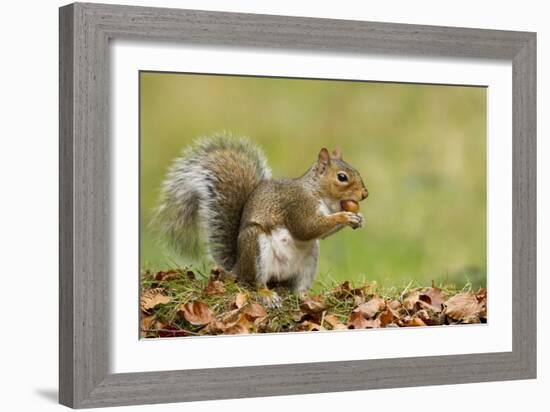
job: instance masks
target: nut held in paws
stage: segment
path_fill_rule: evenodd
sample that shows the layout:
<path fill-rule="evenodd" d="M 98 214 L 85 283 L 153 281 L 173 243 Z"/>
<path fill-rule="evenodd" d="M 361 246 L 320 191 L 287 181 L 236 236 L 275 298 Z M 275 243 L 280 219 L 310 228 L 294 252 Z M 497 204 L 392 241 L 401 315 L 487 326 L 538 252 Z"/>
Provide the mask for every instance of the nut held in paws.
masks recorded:
<path fill-rule="evenodd" d="M 343 200 L 340 202 L 341 208 L 345 211 L 355 213 L 359 212 L 359 204 L 356 202 L 352 200 Z"/>

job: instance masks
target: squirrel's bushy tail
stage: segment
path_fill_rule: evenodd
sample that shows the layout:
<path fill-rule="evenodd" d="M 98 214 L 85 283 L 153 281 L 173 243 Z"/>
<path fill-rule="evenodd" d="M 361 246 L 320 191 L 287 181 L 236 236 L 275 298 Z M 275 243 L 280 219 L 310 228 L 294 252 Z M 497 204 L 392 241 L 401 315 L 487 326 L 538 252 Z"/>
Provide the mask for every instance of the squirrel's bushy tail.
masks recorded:
<path fill-rule="evenodd" d="M 235 264 L 239 229 L 243 208 L 249 196 L 260 181 L 271 178 L 271 174 L 262 151 L 244 138 L 236 138 L 226 135 L 217 135 L 212 137 L 200 138 L 178 158 L 174 162 L 167 174 L 162 187 L 161 202 L 157 210 L 152 223 L 160 230 L 162 236 L 176 253 L 188 259 L 196 260 L 204 253 L 227 270 L 231 270 Z"/>

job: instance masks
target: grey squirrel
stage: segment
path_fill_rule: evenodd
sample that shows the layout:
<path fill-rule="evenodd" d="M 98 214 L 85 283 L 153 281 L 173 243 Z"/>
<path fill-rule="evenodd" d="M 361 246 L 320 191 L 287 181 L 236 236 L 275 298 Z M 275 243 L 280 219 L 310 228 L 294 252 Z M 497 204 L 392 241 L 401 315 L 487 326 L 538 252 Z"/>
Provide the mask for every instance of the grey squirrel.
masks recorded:
<path fill-rule="evenodd" d="M 276 284 L 286 285 L 296 292 L 305 292 L 311 287 L 317 271 L 319 240 L 335 233 L 345 227 L 360 228 L 363 224 L 363 217 L 358 211 L 358 202 L 369 196 L 359 172 L 343 160 L 341 152 L 335 149 L 331 156 L 325 147 L 320 150 L 316 160 L 302 176 L 292 179 L 272 179 L 263 151 L 243 138 L 236 138 L 226 135 L 216 135 L 196 140 L 169 168 L 161 189 L 161 201 L 154 218 L 154 223 L 175 252 L 190 259 L 196 259 L 204 254 L 228 271 L 232 271 L 238 280 L 258 284 L 273 301 L 277 299 L 267 287 Z"/>

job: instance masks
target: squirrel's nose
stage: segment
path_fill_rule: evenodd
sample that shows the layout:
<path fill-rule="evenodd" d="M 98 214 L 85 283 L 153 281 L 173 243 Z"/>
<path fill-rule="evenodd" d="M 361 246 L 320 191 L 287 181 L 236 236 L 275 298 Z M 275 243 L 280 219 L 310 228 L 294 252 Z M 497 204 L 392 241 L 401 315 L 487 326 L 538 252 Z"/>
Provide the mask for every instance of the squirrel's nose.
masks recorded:
<path fill-rule="evenodd" d="M 365 187 L 362 192 L 362 200 L 366 199 L 368 196 L 368 191 Z"/>

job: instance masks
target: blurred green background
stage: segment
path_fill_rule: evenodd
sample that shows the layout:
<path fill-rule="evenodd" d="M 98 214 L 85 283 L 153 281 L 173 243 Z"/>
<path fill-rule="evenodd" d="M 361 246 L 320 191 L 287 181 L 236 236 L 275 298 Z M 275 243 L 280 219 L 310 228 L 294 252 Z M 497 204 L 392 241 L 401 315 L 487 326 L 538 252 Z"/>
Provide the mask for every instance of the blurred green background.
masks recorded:
<path fill-rule="evenodd" d="M 462 285 L 470 282 L 475 286 L 484 286 L 486 275 L 486 88 L 476 87 L 242 77 L 141 72 L 140 77 L 141 188 L 141 267 L 156 270 L 174 266 L 174 262 L 183 263 L 159 246 L 148 224 L 158 199 L 163 176 L 173 159 L 197 137 L 224 130 L 236 135 L 248 136 L 264 149 L 275 177 L 295 177 L 300 175 L 314 162 L 321 147 L 341 147 L 346 161 L 356 167 L 361 173 L 370 195 L 360 206 L 367 225 L 361 230 L 344 230 L 321 242 L 318 282 L 369 279 L 386 286 L 402 285 L 412 281 L 427 285 L 432 281 Z"/>

